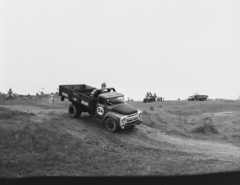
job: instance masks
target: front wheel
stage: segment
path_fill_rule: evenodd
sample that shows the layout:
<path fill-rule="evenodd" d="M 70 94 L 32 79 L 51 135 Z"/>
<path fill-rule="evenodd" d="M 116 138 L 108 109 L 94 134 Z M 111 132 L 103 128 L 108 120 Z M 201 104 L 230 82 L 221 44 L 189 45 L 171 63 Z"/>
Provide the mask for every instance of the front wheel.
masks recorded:
<path fill-rule="evenodd" d="M 105 120 L 105 125 L 108 131 L 114 132 L 118 130 L 118 127 L 116 121 L 112 118 L 107 118 L 106 122 Z"/>
<path fill-rule="evenodd" d="M 72 104 L 70 105 L 69 105 L 68 109 L 68 113 L 70 117 L 75 118 L 79 117 L 81 114 L 82 113 L 78 105 Z"/>

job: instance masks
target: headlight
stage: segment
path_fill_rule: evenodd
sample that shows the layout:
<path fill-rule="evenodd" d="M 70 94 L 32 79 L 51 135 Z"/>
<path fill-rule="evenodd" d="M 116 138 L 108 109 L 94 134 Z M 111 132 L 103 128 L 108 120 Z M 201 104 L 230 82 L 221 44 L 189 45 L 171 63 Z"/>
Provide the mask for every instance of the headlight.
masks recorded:
<path fill-rule="evenodd" d="M 126 124 L 127 122 L 126 118 L 125 117 L 122 121 L 123 124 Z"/>
<path fill-rule="evenodd" d="M 139 119 L 142 119 L 142 113 L 139 114 Z"/>

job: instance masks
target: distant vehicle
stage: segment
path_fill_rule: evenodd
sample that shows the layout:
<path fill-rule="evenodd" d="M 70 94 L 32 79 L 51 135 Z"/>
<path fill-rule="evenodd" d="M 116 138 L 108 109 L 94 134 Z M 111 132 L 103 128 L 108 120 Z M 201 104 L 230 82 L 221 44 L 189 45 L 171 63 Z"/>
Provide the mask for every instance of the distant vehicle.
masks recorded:
<path fill-rule="evenodd" d="M 151 92 L 148 92 L 146 96 L 143 100 L 144 103 L 151 102 L 155 102 L 157 98 L 156 93 L 155 95 L 155 92 L 153 96 Z"/>
<path fill-rule="evenodd" d="M 104 123 L 108 131 L 114 132 L 118 130 L 119 128 L 123 129 L 128 128 L 133 128 L 138 124 L 142 123 L 142 112 L 134 107 L 124 102 L 124 95 L 118 92 L 116 92 L 114 88 L 105 88 L 106 92 L 101 92 L 101 90 L 91 86 L 84 84 L 80 84 L 76 85 L 59 85 L 59 96 L 61 96 L 61 101 L 65 101 L 63 100 L 67 97 L 72 104 L 68 106 L 68 113 L 70 117 L 75 118 L 81 116 L 82 112 L 88 112 L 88 114 L 100 120 Z"/>
<path fill-rule="evenodd" d="M 187 100 L 190 101 L 205 101 L 209 98 L 208 97 L 207 95 L 200 95 L 196 93 L 195 95 L 191 96 L 189 96 Z"/>
<path fill-rule="evenodd" d="M 157 99 L 153 96 L 147 96 L 149 97 L 145 97 L 143 100 L 144 103 L 151 102 L 155 102 L 156 100 Z"/>

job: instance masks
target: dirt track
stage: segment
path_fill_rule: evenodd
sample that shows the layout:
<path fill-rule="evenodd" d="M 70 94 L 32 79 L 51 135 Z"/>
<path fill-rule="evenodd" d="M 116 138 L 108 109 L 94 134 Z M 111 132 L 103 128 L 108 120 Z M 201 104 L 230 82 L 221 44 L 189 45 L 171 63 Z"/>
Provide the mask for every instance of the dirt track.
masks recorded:
<path fill-rule="evenodd" d="M 190 157 L 197 158 L 198 160 L 211 161 L 233 162 L 238 163 L 240 162 L 240 148 L 231 144 L 191 139 L 186 139 L 174 136 L 167 135 L 158 130 L 142 124 L 131 130 L 122 130 L 117 133 L 113 133 L 106 131 L 103 125 L 98 121 L 84 113 L 81 118 L 75 119 L 69 118 L 66 110 L 46 109 L 34 106 L 4 105 L 0 106 L 15 110 L 22 111 L 35 114 L 34 121 L 39 122 L 44 122 L 44 120 L 59 119 L 59 131 L 66 132 L 72 136 L 106 149 L 106 148 L 113 152 L 120 153 L 124 155 L 133 155 L 139 156 L 146 155 L 146 153 L 141 153 L 141 147 L 150 150 L 148 151 L 156 150 L 160 156 L 160 151 L 170 152 L 180 154 L 176 156 L 183 157 L 185 161 Z M 169 155 L 170 159 L 171 155 Z"/>

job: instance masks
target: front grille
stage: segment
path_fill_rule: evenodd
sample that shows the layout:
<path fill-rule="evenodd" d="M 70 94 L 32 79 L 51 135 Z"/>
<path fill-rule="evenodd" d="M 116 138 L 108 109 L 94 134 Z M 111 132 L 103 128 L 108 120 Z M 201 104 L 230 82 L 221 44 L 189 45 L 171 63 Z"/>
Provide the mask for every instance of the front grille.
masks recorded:
<path fill-rule="evenodd" d="M 127 123 L 130 123 L 136 121 L 138 118 L 138 114 L 137 113 L 135 114 L 131 114 L 134 116 L 130 117 L 131 115 L 127 118 L 126 117 Z"/>
<path fill-rule="evenodd" d="M 125 126 L 131 126 L 136 124 L 137 123 L 139 122 L 136 120 L 132 122 L 130 122 L 125 124 Z"/>

